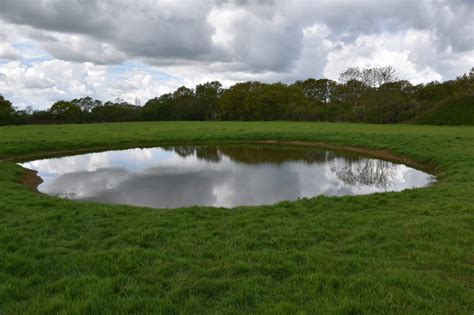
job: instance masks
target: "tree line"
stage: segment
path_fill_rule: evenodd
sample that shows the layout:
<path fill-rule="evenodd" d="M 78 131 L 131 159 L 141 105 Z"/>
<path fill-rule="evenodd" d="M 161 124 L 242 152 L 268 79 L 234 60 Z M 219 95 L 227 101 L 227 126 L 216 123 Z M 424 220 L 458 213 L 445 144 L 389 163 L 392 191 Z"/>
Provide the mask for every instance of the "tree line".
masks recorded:
<path fill-rule="evenodd" d="M 142 106 L 136 106 L 120 100 L 104 102 L 88 97 L 57 101 L 47 110 L 16 110 L 11 102 L 0 95 L 0 124 L 67 123 L 180 120 L 198 120 L 202 121 L 223 120 L 257 121 L 274 120 L 349 122 L 380 123 L 474 124 L 474 67 L 470 72 L 448 81 L 414 85 L 405 80 L 399 80 L 393 67 L 380 67 L 363 69 L 352 67 L 341 73 L 338 81 L 311 78 L 290 84 L 278 83 L 264 83 L 255 81 L 238 83 L 226 89 L 217 81 L 200 84 L 193 89 L 182 86 L 173 92 L 150 99 Z"/>

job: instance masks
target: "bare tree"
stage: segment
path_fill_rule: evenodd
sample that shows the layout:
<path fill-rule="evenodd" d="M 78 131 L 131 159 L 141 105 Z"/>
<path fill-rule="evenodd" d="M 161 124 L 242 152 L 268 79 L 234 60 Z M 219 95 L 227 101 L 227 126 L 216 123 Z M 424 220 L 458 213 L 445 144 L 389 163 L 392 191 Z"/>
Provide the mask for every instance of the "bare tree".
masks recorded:
<path fill-rule="evenodd" d="M 395 167 L 392 163 L 386 161 L 378 160 L 363 159 L 356 161 L 349 161 L 342 163 L 336 161 L 332 161 L 331 170 L 335 173 L 338 178 L 348 185 L 356 185 L 373 186 L 380 188 L 388 189 L 393 183 Z"/>
<path fill-rule="evenodd" d="M 343 83 L 346 83 L 352 80 L 360 80 L 361 76 L 361 72 L 360 68 L 356 67 L 350 67 L 342 73 L 341 73 L 339 77 L 339 81 Z"/>
<path fill-rule="evenodd" d="M 352 67 L 340 74 L 339 81 L 346 83 L 352 80 L 356 80 L 361 82 L 370 87 L 375 88 L 387 83 L 396 81 L 398 78 L 396 74 L 396 70 L 391 66 L 382 67 L 366 68 L 361 69 L 357 67 Z"/>
<path fill-rule="evenodd" d="M 398 80 L 398 77 L 395 69 L 391 66 L 388 66 L 384 67 L 378 68 L 378 86 L 382 85 L 386 83 L 394 82 Z"/>

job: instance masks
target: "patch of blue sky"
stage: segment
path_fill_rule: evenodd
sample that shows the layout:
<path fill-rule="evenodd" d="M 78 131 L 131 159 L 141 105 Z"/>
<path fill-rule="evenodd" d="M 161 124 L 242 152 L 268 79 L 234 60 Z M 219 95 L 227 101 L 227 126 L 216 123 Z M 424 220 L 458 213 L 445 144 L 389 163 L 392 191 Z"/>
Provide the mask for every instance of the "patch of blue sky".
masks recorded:
<path fill-rule="evenodd" d="M 29 41 L 25 41 L 17 42 L 12 44 L 13 47 L 20 51 L 21 57 L 22 55 L 21 63 L 26 65 L 30 65 L 35 62 L 49 61 L 55 59 L 50 54 L 39 46 L 36 42 L 27 40 Z"/>
<path fill-rule="evenodd" d="M 27 58 L 21 60 L 21 63 L 26 65 L 30 66 L 34 63 L 36 62 L 40 62 L 49 61 L 54 59 L 52 56 L 48 55 L 43 55 L 45 56 L 41 56 L 30 58 L 25 59 Z"/>
<path fill-rule="evenodd" d="M 145 73 L 150 76 L 155 80 L 160 81 L 164 81 L 172 79 L 178 79 L 173 76 L 161 71 L 157 68 L 137 61 L 129 60 L 119 65 L 114 65 L 109 67 L 108 72 L 111 74 L 120 76 L 122 74 L 126 76 L 129 72 L 136 71 Z"/>

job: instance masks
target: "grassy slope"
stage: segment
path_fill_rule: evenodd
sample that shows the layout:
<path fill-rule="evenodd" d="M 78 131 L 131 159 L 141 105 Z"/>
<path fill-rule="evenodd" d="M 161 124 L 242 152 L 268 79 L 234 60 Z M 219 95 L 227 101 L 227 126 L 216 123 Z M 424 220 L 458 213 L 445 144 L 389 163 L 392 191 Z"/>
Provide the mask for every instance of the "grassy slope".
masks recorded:
<path fill-rule="evenodd" d="M 465 96 L 450 98 L 437 104 L 436 106 L 431 106 L 428 111 L 415 119 L 417 123 L 425 124 L 444 125 L 474 125 L 474 95 L 469 96 Z"/>
<path fill-rule="evenodd" d="M 160 312 L 214 313 L 269 312 L 292 313 L 296 311 L 340 313 L 436 313 L 471 314 L 474 309 L 474 127 L 393 126 L 282 122 L 262 123 L 154 123 L 0 127 L 0 158 L 79 148 L 150 145 L 168 142 L 207 142 L 264 139 L 308 140 L 373 148 L 384 148 L 396 153 L 438 165 L 444 173 L 440 182 L 429 188 L 365 196 L 332 198 L 324 197 L 259 207 L 246 207 L 233 209 L 193 208 L 161 210 L 61 200 L 35 193 L 16 182 L 25 171 L 11 162 L 0 162 L 0 313 L 106 312 Z"/>

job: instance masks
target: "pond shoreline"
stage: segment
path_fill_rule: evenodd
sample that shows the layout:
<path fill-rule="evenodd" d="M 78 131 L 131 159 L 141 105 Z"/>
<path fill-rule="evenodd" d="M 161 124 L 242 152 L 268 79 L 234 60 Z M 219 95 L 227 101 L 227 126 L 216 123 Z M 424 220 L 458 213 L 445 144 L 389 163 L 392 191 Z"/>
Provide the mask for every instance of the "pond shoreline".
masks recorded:
<path fill-rule="evenodd" d="M 350 146 L 343 146 L 333 145 L 328 143 L 315 141 L 301 141 L 257 140 L 259 141 L 239 142 L 229 142 L 231 143 L 220 142 L 224 144 L 247 143 L 298 145 L 301 146 L 312 146 L 342 152 L 348 152 L 361 154 L 368 157 L 380 158 L 387 161 L 400 163 L 428 173 L 436 177 L 436 181 L 432 183 L 435 184 L 439 182 L 444 173 L 436 165 L 419 162 L 407 156 L 401 156 L 394 154 L 388 150 L 380 149 L 373 149 Z M 26 156 L 14 157 L 5 160 L 25 161 L 34 158 L 61 157 L 69 154 L 74 155 L 77 153 L 94 153 L 114 149 L 126 149 L 132 147 L 125 144 L 125 146 L 114 146 L 114 148 L 97 147 L 93 148 L 83 148 L 60 151 L 49 152 L 46 154 L 34 154 Z M 33 191 L 39 193 L 38 187 L 43 181 L 36 170 L 24 168 L 25 174 L 19 178 L 18 182 L 29 187 Z M 137 146 L 137 148 L 151 148 L 160 145 L 155 143 L 155 145 Z M 211 143 L 198 143 L 195 145 L 206 145 Z"/>

